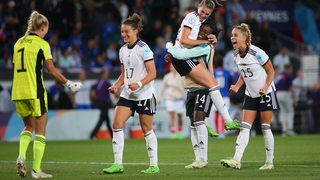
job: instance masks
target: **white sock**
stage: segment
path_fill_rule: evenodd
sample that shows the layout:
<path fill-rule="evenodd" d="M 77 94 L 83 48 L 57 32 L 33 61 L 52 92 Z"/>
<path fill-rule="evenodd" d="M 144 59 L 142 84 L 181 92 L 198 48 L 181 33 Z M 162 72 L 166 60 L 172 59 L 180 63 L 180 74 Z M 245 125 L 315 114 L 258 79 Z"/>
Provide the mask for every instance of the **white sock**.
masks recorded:
<path fill-rule="evenodd" d="M 153 166 L 158 167 L 158 145 L 157 138 L 153 130 L 150 131 L 145 134 L 146 145 L 148 154 L 148 155 L 150 159 L 150 166 Z"/>
<path fill-rule="evenodd" d="M 200 149 L 199 145 L 198 140 L 196 129 L 194 126 L 190 126 L 191 133 L 190 137 L 191 135 L 191 141 L 194 152 L 195 157 L 195 161 L 200 161 L 200 157 L 201 157 L 200 153 Z"/>
<path fill-rule="evenodd" d="M 245 122 L 243 122 L 242 121 L 241 126 L 242 127 L 236 141 L 235 153 L 233 159 L 240 163 L 245 149 L 246 149 L 247 146 L 249 141 L 251 125 Z"/>
<path fill-rule="evenodd" d="M 112 143 L 114 155 L 114 163 L 117 164 L 122 165 L 123 154 L 124 144 L 124 134 L 123 129 L 114 129 L 113 132 L 113 136 Z"/>
<path fill-rule="evenodd" d="M 226 123 L 231 123 L 232 121 L 232 120 L 229 114 L 228 109 L 221 95 L 220 91 L 219 86 L 214 86 L 216 87 L 212 87 L 209 91 L 210 91 L 209 94 L 213 103 L 218 111 L 221 115 Z"/>
<path fill-rule="evenodd" d="M 200 150 L 200 155 L 202 160 L 206 162 L 208 161 L 208 153 L 207 155 L 208 147 L 208 132 L 204 121 L 197 121 L 199 122 L 195 122 L 194 124 L 198 138 Z"/>
<path fill-rule="evenodd" d="M 269 163 L 273 163 L 274 153 L 274 138 L 273 134 L 271 130 L 271 126 L 268 124 L 261 124 L 263 134 L 265 143 L 266 153 L 266 162 Z"/>

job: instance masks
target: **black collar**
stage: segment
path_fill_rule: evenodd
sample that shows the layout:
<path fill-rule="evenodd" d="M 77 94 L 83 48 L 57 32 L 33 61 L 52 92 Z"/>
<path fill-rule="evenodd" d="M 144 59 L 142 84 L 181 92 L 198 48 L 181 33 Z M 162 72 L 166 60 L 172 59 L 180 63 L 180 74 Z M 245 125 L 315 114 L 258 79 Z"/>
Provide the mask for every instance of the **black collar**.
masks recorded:
<path fill-rule="evenodd" d="M 34 35 L 39 36 L 35 33 L 31 33 L 28 35 Z"/>
<path fill-rule="evenodd" d="M 130 49 L 134 48 L 134 46 L 138 43 L 140 39 L 136 39 L 138 40 L 132 45 L 130 46 L 128 43 L 128 49 Z"/>
<path fill-rule="evenodd" d="M 240 53 L 240 57 L 243 58 L 245 57 L 249 50 L 249 46 L 247 44 L 245 52 L 242 56 Z"/>

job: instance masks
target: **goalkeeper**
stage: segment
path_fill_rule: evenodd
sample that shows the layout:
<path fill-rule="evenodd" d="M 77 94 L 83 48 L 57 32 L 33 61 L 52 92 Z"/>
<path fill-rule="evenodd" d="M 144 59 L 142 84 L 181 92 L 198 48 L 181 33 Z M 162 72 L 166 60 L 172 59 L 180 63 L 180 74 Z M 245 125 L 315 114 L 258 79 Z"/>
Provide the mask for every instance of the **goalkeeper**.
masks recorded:
<path fill-rule="evenodd" d="M 19 155 L 16 162 L 17 168 L 17 174 L 22 177 L 25 177 L 27 172 L 26 165 L 26 153 L 30 142 L 32 138 L 32 133 L 35 132 L 35 137 L 33 145 L 33 164 L 31 174 L 32 178 L 52 178 L 53 176 L 42 171 L 41 168 L 41 162 L 45 150 L 46 142 L 45 132 L 48 119 L 48 105 L 46 88 L 45 88 L 43 80 L 43 71 L 42 66 L 44 65 L 53 78 L 60 83 L 65 85 L 71 92 L 75 93 L 81 88 L 82 84 L 78 82 L 77 83 L 67 80 L 55 67 L 52 61 L 49 43 L 43 39 L 48 31 L 49 23 L 46 17 L 35 10 L 30 16 L 28 22 L 28 26 L 25 34 L 22 38 L 18 39 L 14 46 L 13 58 L 14 70 L 12 89 L 12 99 L 15 103 L 17 115 L 22 118 L 24 123 L 24 128 L 20 134 L 19 149 Z"/>

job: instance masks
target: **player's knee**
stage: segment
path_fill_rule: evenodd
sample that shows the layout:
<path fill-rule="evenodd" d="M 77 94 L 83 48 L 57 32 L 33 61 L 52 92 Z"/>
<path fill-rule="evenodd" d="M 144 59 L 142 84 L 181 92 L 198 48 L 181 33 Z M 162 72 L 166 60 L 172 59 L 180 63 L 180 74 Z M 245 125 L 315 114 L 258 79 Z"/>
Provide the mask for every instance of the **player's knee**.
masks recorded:
<path fill-rule="evenodd" d="M 118 121 L 114 121 L 112 127 L 113 125 L 113 129 L 122 129 L 123 127 L 123 123 Z"/>
<path fill-rule="evenodd" d="M 252 126 L 252 125 L 246 122 L 241 122 L 241 124 L 240 124 L 242 129 L 249 129 L 250 130 Z"/>
<path fill-rule="evenodd" d="M 194 123 L 193 122 L 194 126 L 199 126 L 206 123 L 205 122 L 205 121 L 200 119 L 198 120 L 196 119 Z"/>
<path fill-rule="evenodd" d="M 267 130 L 271 129 L 271 125 L 269 124 L 261 124 L 261 129 L 263 130 Z"/>
<path fill-rule="evenodd" d="M 31 125 L 25 125 L 25 128 L 24 129 L 30 132 L 33 132 L 34 131 L 34 127 Z"/>

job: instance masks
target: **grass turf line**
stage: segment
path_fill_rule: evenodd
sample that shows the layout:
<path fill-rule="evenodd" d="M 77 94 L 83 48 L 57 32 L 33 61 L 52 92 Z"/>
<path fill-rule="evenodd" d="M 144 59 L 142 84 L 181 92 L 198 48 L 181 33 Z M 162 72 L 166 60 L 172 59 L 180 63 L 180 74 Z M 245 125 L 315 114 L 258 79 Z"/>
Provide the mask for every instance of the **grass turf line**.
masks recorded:
<path fill-rule="evenodd" d="M 270 171 L 259 171 L 258 168 L 265 162 L 265 154 L 264 141 L 262 136 L 251 137 L 243 158 L 241 170 L 236 170 L 225 168 L 220 165 L 219 160 L 224 158 L 233 156 L 236 136 L 229 136 L 225 139 L 221 139 L 209 138 L 209 164 L 208 168 L 202 169 L 184 169 L 185 165 L 191 163 L 194 156 L 193 153 L 190 139 L 179 140 L 163 139 L 158 139 L 159 149 L 159 165 L 161 172 L 155 175 L 149 175 L 141 174 L 140 171 L 147 168 L 149 164 L 144 139 L 135 140 L 131 139 L 126 140 L 123 159 L 124 163 L 124 174 L 103 174 L 102 169 L 111 165 L 113 161 L 112 145 L 110 140 L 80 141 L 48 141 L 42 167 L 43 170 L 54 175 L 54 179 L 129 179 L 197 179 L 303 179 L 318 179 L 320 176 L 319 167 L 320 169 L 320 135 L 301 135 L 299 136 L 289 137 L 275 136 L 275 157 L 274 161 L 275 169 Z M 18 154 L 18 142 L 0 142 L 0 171 L 1 179 L 17 179 L 15 161 Z M 26 179 L 31 179 L 30 172 L 32 165 L 32 142 L 30 144 L 27 155 L 27 163 L 28 173 Z"/>

